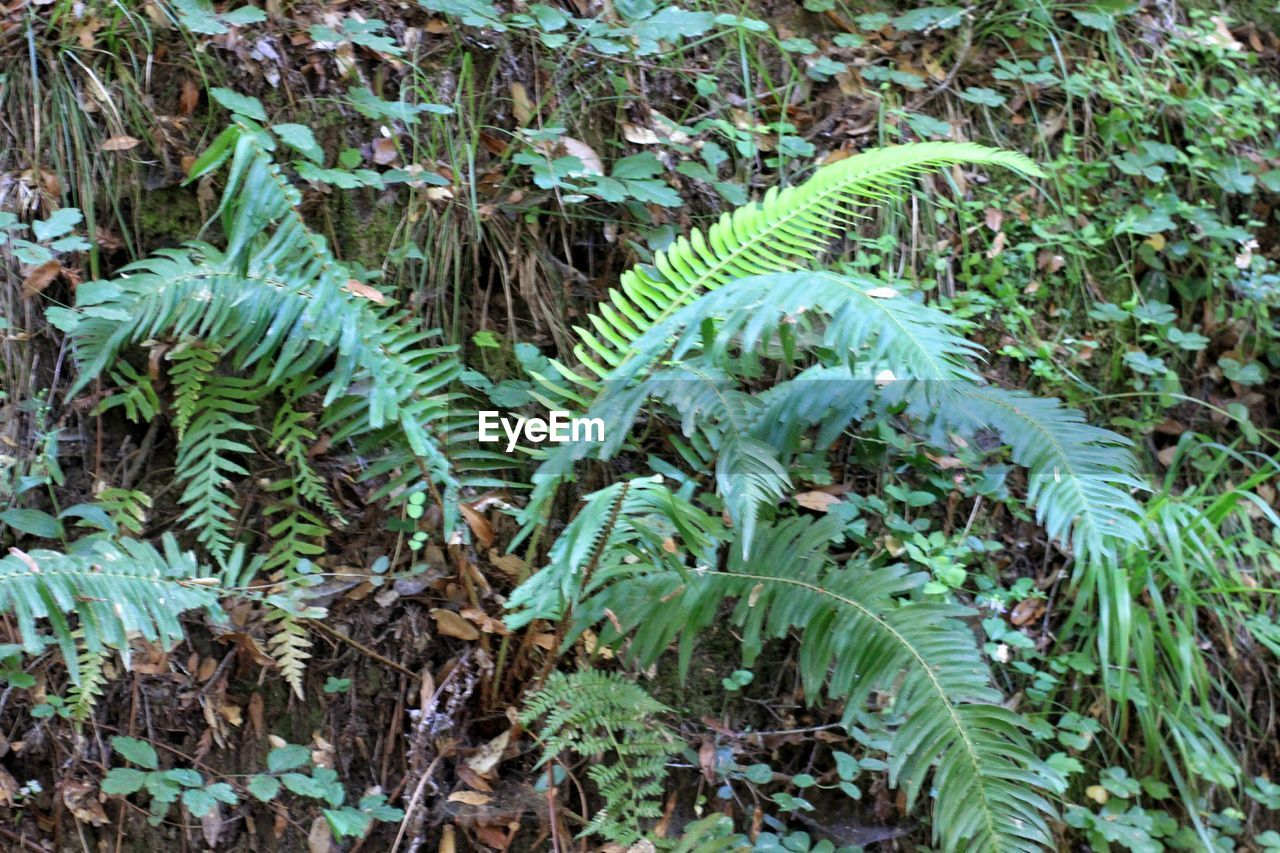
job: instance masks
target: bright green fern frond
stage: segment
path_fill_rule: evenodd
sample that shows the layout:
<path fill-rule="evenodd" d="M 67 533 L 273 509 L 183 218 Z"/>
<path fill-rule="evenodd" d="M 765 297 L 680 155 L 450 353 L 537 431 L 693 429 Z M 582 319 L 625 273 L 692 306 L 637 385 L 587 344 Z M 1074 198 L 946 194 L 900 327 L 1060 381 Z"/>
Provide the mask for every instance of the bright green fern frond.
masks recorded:
<path fill-rule="evenodd" d="M 106 679 L 105 665 L 109 653 L 105 650 L 91 651 L 84 646 L 83 631 L 78 629 L 72 633 L 77 649 L 77 664 L 80 677 L 80 684 L 74 684 L 68 692 L 68 703 L 71 709 L 71 715 L 74 720 L 83 721 L 89 718 L 102 694 Z"/>
<path fill-rule="evenodd" d="M 529 697 L 519 719 L 526 727 L 545 717 L 537 735 L 542 748 L 541 766 L 565 751 L 593 761 L 586 771 L 605 803 L 592 817 L 580 836 L 599 836 L 624 847 L 643 839 L 647 823 L 662 817 L 661 800 L 667 760 L 679 750 L 675 736 L 656 716 L 670 711 L 641 688 L 618 674 L 588 669 L 568 675 L 554 672 L 541 689 Z"/>
<path fill-rule="evenodd" d="M 174 390 L 174 430 L 180 440 L 184 437 L 191 421 L 195 417 L 204 386 L 216 367 L 220 353 L 216 346 L 205 345 L 195 339 L 188 339 L 181 342 L 167 353 L 166 357 L 171 363 L 169 374 Z"/>
<path fill-rule="evenodd" d="M 629 358 L 628 346 L 646 331 L 701 295 L 738 279 L 774 272 L 811 267 L 815 258 L 832 245 L 863 206 L 887 200 L 921 174 L 957 164 L 1001 166 L 1028 175 L 1042 175 L 1038 167 L 1022 154 L 966 143 L 921 143 L 870 150 L 819 169 L 806 182 L 792 188 L 770 190 L 759 204 L 746 205 L 725 216 L 704 234 L 698 230 L 656 255 L 653 264 L 624 272 L 619 285 L 601 305 L 600 313 L 589 318 L 592 328 L 576 328 L 582 342 L 574 353 L 598 378 L 606 378 Z M 591 384 L 562 366 L 560 371 L 575 381 Z"/>
<path fill-rule="evenodd" d="M 81 684 L 76 641 L 67 614 L 76 614 L 85 652 L 96 654 L 109 647 L 119 651 L 127 668 L 129 661 L 129 634 L 136 633 L 167 648 L 184 637 L 177 615 L 200 607 L 218 614 L 216 581 L 202 573 L 192 554 L 179 551 L 175 540 L 166 533 L 163 553 L 150 544 L 129 539 L 114 541 L 97 536 L 80 540 L 71 554 L 38 549 L 26 553 L 12 548 L 9 555 L 0 559 L 0 613 L 12 613 L 17 620 L 18 634 L 28 652 L 39 652 L 41 645 L 36 619 L 47 619 L 75 684 Z"/>

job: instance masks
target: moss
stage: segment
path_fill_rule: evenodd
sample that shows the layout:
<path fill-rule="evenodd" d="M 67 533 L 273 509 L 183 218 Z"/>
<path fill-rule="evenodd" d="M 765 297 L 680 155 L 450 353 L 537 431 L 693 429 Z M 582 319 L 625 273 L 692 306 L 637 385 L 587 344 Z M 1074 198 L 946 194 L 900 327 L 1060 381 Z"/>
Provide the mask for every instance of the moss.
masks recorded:
<path fill-rule="evenodd" d="M 196 193 L 196 187 L 164 187 L 149 191 L 144 204 L 140 207 L 136 219 L 139 241 L 144 252 L 148 253 L 162 247 L 177 245 L 196 236 L 204 223 Z"/>
<path fill-rule="evenodd" d="M 336 192 L 328 196 L 329 213 L 339 254 L 344 260 L 357 262 L 367 268 L 378 269 L 384 263 L 402 218 L 402 206 L 394 195 L 367 189 L 363 190 Z"/>

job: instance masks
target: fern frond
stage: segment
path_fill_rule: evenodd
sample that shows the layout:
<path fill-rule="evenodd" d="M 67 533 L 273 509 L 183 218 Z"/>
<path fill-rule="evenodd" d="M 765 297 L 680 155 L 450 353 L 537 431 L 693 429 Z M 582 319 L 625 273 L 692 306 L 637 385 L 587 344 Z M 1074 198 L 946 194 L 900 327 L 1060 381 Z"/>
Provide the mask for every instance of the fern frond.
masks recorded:
<path fill-rule="evenodd" d="M 624 272 L 619 285 L 600 306 L 600 313 L 589 317 L 592 329 L 576 327 L 581 343 L 574 354 L 597 378 L 606 379 L 629 358 L 629 345 L 651 328 L 703 294 L 745 277 L 808 267 L 841 236 L 863 206 L 887 200 L 921 174 L 957 164 L 1001 166 L 1029 176 L 1043 174 L 1026 156 L 969 143 L 921 143 L 870 150 L 818 169 L 806 182 L 794 187 L 770 190 L 759 204 L 746 205 L 723 217 L 704 234 L 696 230 L 653 258 L 655 263 Z M 595 384 L 558 365 L 563 375 L 582 384 Z"/>
<path fill-rule="evenodd" d="M 1087 424 L 1079 411 L 1062 407 L 1058 400 L 1037 398 L 1024 392 L 974 385 L 957 389 L 956 404 L 939 412 L 939 420 L 958 428 L 994 428 L 1011 447 L 1013 461 L 1029 470 L 1028 502 L 1036 508 L 1037 520 L 1053 538 L 1069 543 L 1082 564 L 1113 552 L 1113 542 L 1141 543 L 1146 537 L 1140 521 L 1141 511 L 1130 490 L 1146 488 L 1138 478 L 1135 458 L 1127 449 L 1132 442 L 1116 433 Z"/>
<path fill-rule="evenodd" d="M 179 499 L 185 508 L 179 518 L 195 531 L 197 540 L 216 556 L 225 556 L 231 548 L 236 502 L 233 479 L 235 475 L 248 476 L 248 470 L 232 459 L 232 454 L 252 454 L 254 449 L 236 438 L 255 429 L 238 417 L 256 412 L 264 390 L 260 377 L 243 378 L 216 376 L 206 379 L 201 389 L 196 414 L 179 443 L 175 466 L 175 476 L 186 485 Z"/>
<path fill-rule="evenodd" d="M 630 559 L 678 569 L 681 560 L 666 547 L 668 536 L 694 554 L 707 554 L 721 528 L 718 522 L 653 479 L 643 478 L 613 484 L 586 497 L 584 506 L 557 539 L 550 552 L 548 566 L 514 590 L 508 600 L 506 622 L 515 630 L 536 619 L 558 619 L 576 604 L 589 577 L 611 576 Z"/>
<path fill-rule="evenodd" d="M 546 716 L 537 734 L 542 748 L 540 767 L 566 750 L 582 758 L 595 758 L 587 770 L 605 804 L 596 812 L 581 833 L 581 837 L 597 835 L 624 847 L 642 839 L 646 822 L 662 817 L 661 800 L 667 760 L 679 750 L 674 734 L 655 717 L 670 710 L 652 698 L 646 691 L 619 675 L 592 669 L 569 674 L 553 673 L 542 688 L 529 697 L 519 719 L 525 727 Z"/>
<path fill-rule="evenodd" d="M 727 596 L 739 599 L 730 620 L 741 629 L 746 666 L 750 666 L 766 639 L 800 632 L 799 664 L 802 686 L 812 700 L 823 694 L 844 703 L 846 727 L 864 718 L 873 692 L 893 697 L 887 725 L 890 779 L 914 803 L 930 777 L 936 796 L 934 836 L 944 850 L 1033 851 L 1052 844 L 1046 817 L 1053 810 L 1041 790 L 1059 780 L 1037 759 L 1027 743 L 1019 717 L 1001 706 L 1002 695 L 991 686 L 966 618 L 968 608 L 907 597 L 928 579 L 923 573 L 910 574 L 901 566 L 835 565 L 828 554 L 829 545 L 842 537 L 840 520 L 829 517 L 817 522 L 799 517 L 759 529 L 750 560 L 731 550 L 726 570 L 652 568 L 640 563 L 620 564 L 618 572 L 598 578 L 582 596 L 573 631 L 603 622 L 601 640 L 613 644 L 628 636 L 628 653 L 648 666 L 678 638 L 682 673 L 687 668 L 696 634 L 723 617 L 720 604 Z"/>
<path fill-rule="evenodd" d="M 268 629 L 270 636 L 267 642 L 268 650 L 278 665 L 282 675 L 299 700 L 305 701 L 304 678 L 306 663 L 311 657 L 309 650 L 312 644 L 306 627 L 302 619 L 282 609 L 271 607 L 267 617 Z"/>
<path fill-rule="evenodd" d="M 780 463 L 773 447 L 748 435 L 729 430 L 719 450 L 716 466 L 716 478 L 719 490 L 731 518 L 740 531 L 739 541 L 748 556 L 760 509 L 764 505 L 776 505 L 785 495 L 791 484 L 787 471 Z"/>
<path fill-rule="evenodd" d="M 74 684 L 68 692 L 68 703 L 71 709 L 71 715 L 74 720 L 81 721 L 88 719 L 101 696 L 106 682 L 105 663 L 108 656 L 106 650 L 90 651 L 83 645 L 83 631 L 77 630 L 72 633 L 77 649 L 77 663 L 80 675 L 80 684 Z"/>
<path fill-rule="evenodd" d="M 110 647 L 119 651 L 127 668 L 129 664 L 129 634 L 137 632 L 148 640 L 169 647 L 185 636 L 177 617 L 185 611 L 202 608 L 218 614 L 216 581 L 202 573 L 191 552 L 180 552 L 173 537 L 165 533 L 162 552 L 148 543 L 127 539 L 115 541 L 95 536 L 77 541 L 77 549 L 67 554 L 43 549 L 24 553 L 13 547 L 0 561 L 0 613 L 12 613 L 17 620 L 18 634 L 29 653 L 41 650 L 35 620 L 47 618 L 54 638 L 61 649 L 73 683 L 82 683 L 76 644 L 68 614 L 76 614 L 86 652 L 97 654 Z"/>
<path fill-rule="evenodd" d="M 171 363 L 169 374 L 174 390 L 174 430 L 180 440 L 184 437 L 191 421 L 196 415 L 204 386 L 217 366 L 219 351 L 216 346 L 203 344 L 194 338 L 182 341 L 165 355 Z"/>

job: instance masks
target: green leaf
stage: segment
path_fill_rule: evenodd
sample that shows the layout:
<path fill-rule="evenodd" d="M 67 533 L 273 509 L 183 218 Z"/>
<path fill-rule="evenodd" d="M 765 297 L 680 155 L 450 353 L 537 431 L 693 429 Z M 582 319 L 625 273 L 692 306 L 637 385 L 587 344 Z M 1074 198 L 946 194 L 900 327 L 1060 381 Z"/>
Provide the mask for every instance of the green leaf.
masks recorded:
<path fill-rule="evenodd" d="M 182 795 L 182 801 L 184 805 L 193 816 L 198 818 L 203 817 L 215 809 L 217 801 L 207 790 L 200 788 L 191 788 L 184 791 Z"/>
<path fill-rule="evenodd" d="M 163 772 L 164 776 L 174 782 L 185 787 L 201 787 L 204 783 L 204 779 L 200 773 L 190 768 L 175 768 Z"/>
<path fill-rule="evenodd" d="M 221 105 L 232 112 L 265 123 L 268 119 L 263 105 L 257 98 L 240 94 L 230 89 L 220 87 L 216 87 L 209 90 L 210 95 Z"/>
<path fill-rule="evenodd" d="M 47 241 L 68 234 L 83 220 L 83 213 L 78 208 L 60 208 L 43 221 L 37 220 L 32 223 L 32 230 L 36 239 L 40 241 Z"/>
<path fill-rule="evenodd" d="M 288 145 L 309 159 L 318 164 L 323 165 L 324 153 L 315 138 L 311 129 L 305 125 L 290 123 L 271 125 L 272 130 Z"/>
<path fill-rule="evenodd" d="M 271 776 L 259 774 L 250 777 L 247 786 L 249 793 L 262 802 L 269 802 L 278 796 L 281 785 L 279 780 Z"/>
<path fill-rule="evenodd" d="M 286 788 L 294 793 L 304 796 L 317 799 L 323 799 L 326 792 L 325 787 L 310 776 L 298 773 L 286 773 L 281 777 L 281 781 Z"/>
<path fill-rule="evenodd" d="M 158 766 L 158 758 L 152 745 L 146 741 L 126 736 L 113 736 L 111 740 L 112 748 L 127 760 L 144 768 L 155 770 Z"/>
<path fill-rule="evenodd" d="M 15 508 L 0 512 L 0 522 L 22 533 L 46 539 L 52 539 L 59 538 L 61 534 L 61 525 L 54 517 L 43 511 L 32 509 Z"/>
<path fill-rule="evenodd" d="M 290 770 L 303 766 L 309 763 L 311 759 L 311 752 L 306 746 L 293 744 L 273 749 L 268 755 L 267 762 L 268 769 L 274 773 Z"/>
<path fill-rule="evenodd" d="M 363 837 L 372 825 L 373 817 L 357 809 L 348 806 L 340 809 L 324 809 L 323 814 L 334 837 L 338 840 Z"/>
<path fill-rule="evenodd" d="M 926 7 L 909 11 L 893 19 L 892 23 L 895 29 L 902 31 L 919 31 L 932 28 L 943 29 L 955 29 L 963 20 L 965 9 L 960 7 L 939 6 L 937 7 Z"/>
<path fill-rule="evenodd" d="M 990 107 L 997 107 L 1003 105 L 1007 100 L 1005 96 L 989 88 L 977 87 L 969 87 L 958 93 L 960 98 L 966 101 Z"/>
<path fill-rule="evenodd" d="M 109 770 L 101 782 L 100 789 L 103 793 L 111 795 L 126 795 L 139 791 L 145 784 L 150 774 L 144 771 L 133 768 L 120 768 L 116 767 Z"/>

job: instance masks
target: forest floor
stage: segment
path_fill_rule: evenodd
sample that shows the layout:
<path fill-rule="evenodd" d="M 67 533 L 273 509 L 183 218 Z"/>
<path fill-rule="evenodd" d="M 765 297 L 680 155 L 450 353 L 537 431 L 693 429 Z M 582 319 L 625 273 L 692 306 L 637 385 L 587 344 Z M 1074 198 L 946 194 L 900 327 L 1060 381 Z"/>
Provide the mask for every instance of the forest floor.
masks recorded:
<path fill-rule="evenodd" d="M 900 466 L 795 468 L 786 506 L 817 518 L 856 494 L 875 496 L 894 520 L 866 535 L 929 577 L 932 591 L 975 608 L 971 623 L 1008 708 L 1028 715 L 1039 754 L 1064 779 L 1053 829 L 1061 849 L 1280 849 L 1280 753 L 1277 736 L 1277 416 L 1280 148 L 1280 19 L 1255 9 L 1157 1 L 1061 4 L 1000 0 L 966 6 L 702 1 L 658 7 L 652 0 L 566 0 L 558 5 L 442 0 L 316 4 L 13 0 L 0 8 L 0 544 L 30 550 L 51 536 L 42 523 L 68 506 L 97 505 L 144 540 L 171 530 L 189 546 L 174 415 L 135 419 L 109 395 L 148 372 L 163 396 L 171 342 L 139 341 L 150 354 L 72 394 L 77 355 L 52 313 L 135 261 L 195 239 L 225 245 L 218 174 L 187 181 L 236 114 L 274 128 L 280 161 L 293 157 L 302 218 L 352 271 L 351 292 L 380 304 L 391 299 L 462 354 L 472 389 L 499 400 L 530 400 L 529 346 L 571 364 L 579 327 L 628 268 L 724 212 L 867 148 L 915 141 L 971 141 L 1024 152 L 1048 171 L 1034 186 L 1011 174 L 954 167 L 920 178 L 921 192 L 872 212 L 832 254 L 912 284 L 968 324 L 967 336 L 987 349 L 984 378 L 1060 399 L 1134 441 L 1154 543 L 1126 551 L 1115 587 L 1079 585 L 1082 570 L 1015 499 L 1028 480 L 994 465 L 976 492 L 954 485 L 959 459 L 922 450 Z M 23 656 L 23 624 L 0 592 L 0 850 L 485 850 L 600 849 L 601 838 L 573 839 L 600 804 L 584 759 L 547 768 L 521 709 L 564 631 L 542 620 L 517 631 L 504 622 L 506 598 L 538 567 L 587 494 L 646 469 L 646 451 L 591 465 L 557 499 L 546 532 L 514 547 L 529 461 L 480 471 L 461 493 L 461 533 L 446 540 L 437 507 L 388 513 L 360 455 L 328 455 L 328 436 L 312 437 L 306 455 L 344 524 L 299 521 L 318 580 L 306 604 L 327 610 L 281 644 L 260 598 L 222 599 L 229 622 L 183 616 L 184 641 L 170 648 L 133 636 L 130 659 L 90 656 L 91 690 L 73 684 L 58 646 Z M 765 850 L 947 848 L 923 807 L 890 785 L 876 749 L 841 726 L 843 704 L 806 692 L 797 641 L 772 640 L 746 665 L 738 625 L 725 618 L 702 634 L 683 680 L 673 651 L 645 669 L 586 634 L 558 660 L 561 667 L 625 671 L 667 710 L 655 713 L 679 744 L 648 835 L 670 846 L 705 815 L 723 814 Z M 279 462 L 250 464 L 236 488 L 232 537 L 275 560 Z M 103 778 L 122 756 L 155 776 L 122 793 Z M 644 449 L 680 466 L 681 450 L 655 427 Z M 1125 612 L 1123 641 L 1088 614 Z M 271 457 L 264 423 L 245 457 Z M 31 242 L 14 228 L 36 221 Z"/>

